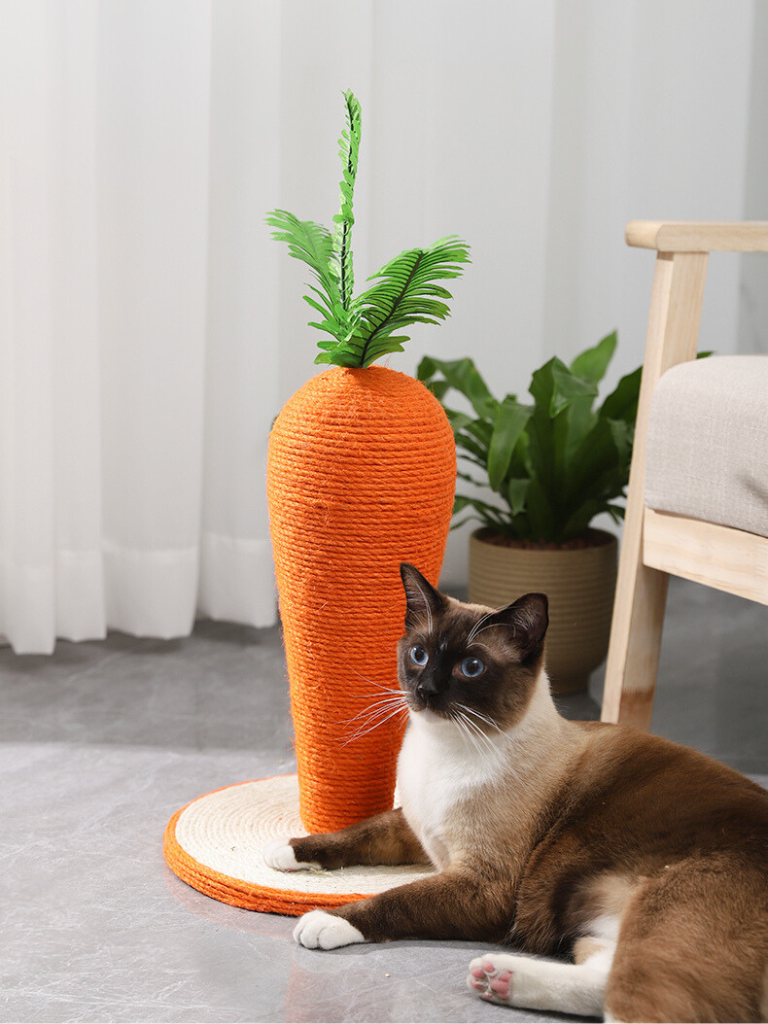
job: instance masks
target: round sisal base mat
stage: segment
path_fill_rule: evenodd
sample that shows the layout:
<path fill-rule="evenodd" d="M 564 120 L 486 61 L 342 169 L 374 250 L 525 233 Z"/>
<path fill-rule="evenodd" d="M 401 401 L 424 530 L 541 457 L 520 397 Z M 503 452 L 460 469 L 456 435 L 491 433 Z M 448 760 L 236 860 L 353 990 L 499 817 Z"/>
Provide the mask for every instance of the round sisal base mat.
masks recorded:
<path fill-rule="evenodd" d="M 177 876 L 199 891 L 217 900 L 246 909 L 298 916 L 313 908 L 332 908 L 420 878 L 433 872 L 432 868 L 424 866 L 369 867 L 357 866 L 334 871 L 280 872 L 266 866 L 261 851 L 273 838 L 307 836 L 300 819 L 298 779 L 295 774 L 236 784 L 200 797 L 175 814 L 168 823 L 164 839 L 164 854 L 169 865 Z"/>

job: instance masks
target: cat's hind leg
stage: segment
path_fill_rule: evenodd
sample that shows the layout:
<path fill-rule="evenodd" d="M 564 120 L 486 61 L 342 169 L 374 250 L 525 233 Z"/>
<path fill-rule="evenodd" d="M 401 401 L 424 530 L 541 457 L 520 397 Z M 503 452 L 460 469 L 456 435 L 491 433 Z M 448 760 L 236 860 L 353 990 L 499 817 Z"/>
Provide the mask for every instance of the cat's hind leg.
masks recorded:
<path fill-rule="evenodd" d="M 612 940 L 588 936 L 578 940 L 574 948 L 575 964 L 570 964 L 502 953 L 490 953 L 471 961 L 467 985 L 487 1000 L 510 1006 L 588 1016 L 602 1016 L 607 979 L 611 968 L 615 944 Z"/>
<path fill-rule="evenodd" d="M 429 858 L 407 822 L 401 809 L 395 809 L 375 816 L 345 829 L 332 833 L 313 835 L 301 838 L 278 838 L 263 849 L 263 857 L 268 866 L 281 871 L 309 870 L 319 868 L 331 870 L 354 865 L 430 864 Z"/>
<path fill-rule="evenodd" d="M 768 908 L 766 904 L 767 880 L 764 851 L 756 845 L 749 855 L 726 851 L 706 856 L 693 856 L 663 869 L 648 879 L 626 909 L 611 973 L 607 983 L 605 1003 L 606 1019 L 617 1021 L 671 1021 L 752 1022 L 767 1019 L 761 1012 L 768 959 Z"/>

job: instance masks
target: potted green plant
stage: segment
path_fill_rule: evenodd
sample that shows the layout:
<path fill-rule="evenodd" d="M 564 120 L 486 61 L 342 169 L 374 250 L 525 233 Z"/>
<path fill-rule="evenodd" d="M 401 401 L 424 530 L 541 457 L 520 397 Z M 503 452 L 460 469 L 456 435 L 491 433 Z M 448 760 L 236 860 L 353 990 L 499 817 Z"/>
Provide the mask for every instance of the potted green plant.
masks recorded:
<path fill-rule="evenodd" d="M 623 499 L 629 476 L 641 367 L 621 379 L 613 392 L 595 409 L 598 387 L 617 346 L 615 331 L 581 354 L 568 366 L 555 356 L 533 374 L 529 390 L 533 401 L 526 404 L 510 393 L 500 400 L 494 397 L 471 359 L 444 361 L 425 356 L 417 374 L 443 404 L 452 427 L 462 468 L 457 473 L 464 492 L 457 494 L 454 506 L 455 527 L 473 519 L 483 524 L 470 537 L 469 600 L 500 607 L 528 591 L 542 591 L 549 595 L 551 623 L 547 643 L 547 666 L 556 693 L 574 692 L 586 688 L 588 676 L 606 657 L 616 575 L 617 540 L 610 532 L 591 528 L 592 520 L 601 513 L 609 513 L 617 523 L 624 517 Z M 456 411 L 444 401 L 452 390 L 464 395 L 472 412 Z"/>
<path fill-rule="evenodd" d="M 396 643 L 401 635 L 405 606 L 399 571 L 400 562 L 412 562 L 436 585 L 449 529 L 455 490 L 456 452 L 451 427 L 440 404 L 421 381 L 373 362 L 387 354 L 401 351 L 413 323 L 437 323 L 449 315 L 447 281 L 458 278 L 469 259 L 467 244 L 454 236 L 400 253 L 372 276 L 373 285 L 355 295 L 352 252 L 353 204 L 361 131 L 361 107 L 351 91 L 345 93 L 346 127 L 339 142 L 342 165 L 341 206 L 333 230 L 278 209 L 266 217 L 276 240 L 287 243 L 289 254 L 307 265 L 315 280 L 303 298 L 317 315 L 310 325 L 323 332 L 316 361 L 333 367 L 313 378 L 289 399 L 276 419 L 270 435 L 267 479 L 270 523 L 290 685 L 298 767 L 301 816 L 308 831 L 332 831 L 392 807 L 397 759 L 405 722 L 396 693 Z"/>

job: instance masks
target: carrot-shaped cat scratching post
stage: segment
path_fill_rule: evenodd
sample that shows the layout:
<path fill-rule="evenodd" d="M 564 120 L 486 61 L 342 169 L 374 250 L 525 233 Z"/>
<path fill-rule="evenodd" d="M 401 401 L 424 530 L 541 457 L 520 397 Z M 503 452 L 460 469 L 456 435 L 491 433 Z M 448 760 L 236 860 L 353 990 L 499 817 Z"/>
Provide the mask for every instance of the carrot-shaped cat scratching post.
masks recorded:
<path fill-rule="evenodd" d="M 405 722 L 386 702 L 386 693 L 397 686 L 396 642 L 403 633 L 404 601 L 398 566 L 404 560 L 419 566 L 428 578 L 437 583 L 452 511 L 456 467 L 453 434 L 440 404 L 419 381 L 383 367 L 327 370 L 292 397 L 276 421 L 270 439 L 268 486 L 271 527 L 292 699 L 303 823 L 310 832 L 333 831 L 392 807 L 397 756 Z"/>
<path fill-rule="evenodd" d="M 455 238 L 443 238 L 427 248 L 407 249 L 372 276 L 373 285 L 355 298 L 351 244 L 354 187 L 360 137 L 360 107 L 352 92 L 345 93 L 347 125 L 340 141 L 343 169 L 341 210 L 334 231 L 278 209 L 267 217 L 276 239 L 288 243 L 290 254 L 309 266 L 316 280 L 305 300 L 319 315 L 312 325 L 325 333 L 316 362 L 334 367 L 312 379 L 285 404 L 270 434 L 268 469 L 269 511 L 290 684 L 298 766 L 298 794 L 294 777 L 248 783 L 200 798 L 173 818 L 166 833 L 166 856 L 174 871 L 195 887 L 222 900 L 255 909 L 301 913 L 309 906 L 329 906 L 409 880 L 399 868 L 351 869 L 340 888 L 315 876 L 300 880 L 305 889 L 283 890 L 284 877 L 259 863 L 258 846 L 278 834 L 297 834 L 295 816 L 308 832 L 336 830 L 392 807 L 397 757 L 405 722 L 389 695 L 397 688 L 396 644 L 404 629 L 405 601 L 399 575 L 400 562 L 411 562 L 437 585 L 452 513 L 456 474 L 455 438 L 442 406 L 424 385 L 410 376 L 371 363 L 388 353 L 402 351 L 403 330 L 416 322 L 436 323 L 448 316 L 450 294 L 440 282 L 460 276 L 469 246 Z"/>
<path fill-rule="evenodd" d="M 405 722 L 399 714 L 370 729 L 387 715 L 386 693 L 396 687 L 396 644 L 403 631 L 404 601 L 398 568 L 402 560 L 414 563 L 437 584 L 451 518 L 456 474 L 455 446 L 451 427 L 437 399 L 416 379 L 370 363 L 386 353 L 402 350 L 402 329 L 417 321 L 435 322 L 448 314 L 448 293 L 437 281 L 458 276 L 468 247 L 456 239 L 442 239 L 429 248 L 405 251 L 374 275 L 375 285 L 354 299 L 351 239 L 354 188 L 360 135 L 360 107 L 352 93 L 346 93 L 347 129 L 339 142 L 343 164 L 342 203 L 335 233 L 280 210 L 268 217 L 278 240 L 287 241 L 291 254 L 309 264 L 318 282 L 306 300 L 323 318 L 312 325 L 329 334 L 316 361 L 337 365 L 306 384 L 283 408 L 270 437 L 268 492 L 272 535 L 295 726 L 302 819 L 308 831 L 334 831 L 392 806 L 397 755 Z"/>

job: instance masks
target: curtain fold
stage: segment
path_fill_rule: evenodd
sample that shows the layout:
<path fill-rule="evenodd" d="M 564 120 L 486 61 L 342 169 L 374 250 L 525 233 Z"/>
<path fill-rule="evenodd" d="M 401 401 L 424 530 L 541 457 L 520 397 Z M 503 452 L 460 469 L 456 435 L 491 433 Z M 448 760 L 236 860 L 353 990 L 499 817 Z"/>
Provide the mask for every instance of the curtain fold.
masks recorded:
<path fill-rule="evenodd" d="M 260 162 L 258 141 L 250 141 L 250 164 L 237 149 L 255 126 L 241 121 L 244 106 L 223 95 L 212 103 L 212 60 L 217 68 L 216 90 L 238 70 L 229 58 L 239 18 L 253 21 L 260 5 L 213 5 L 205 0 L 30 1 L 0 8 L 3 67 L 0 231 L 4 258 L 0 398 L 0 631 L 18 653 L 50 653 L 57 637 L 78 640 L 103 637 L 108 628 L 164 638 L 188 635 L 198 613 L 260 626 L 275 622 L 275 601 L 263 482 L 267 432 L 276 410 L 276 371 L 260 353 L 274 347 L 275 283 L 267 272 L 254 290 L 265 244 L 242 265 L 249 234 L 264 234 L 253 213 L 277 194 L 271 179 L 253 189 Z M 241 179 L 234 195 L 226 178 L 227 158 L 234 158 Z M 274 12 L 263 50 L 277 45 L 279 20 Z M 252 96 L 254 82 L 239 82 Z"/>
<path fill-rule="evenodd" d="M 623 0 L 387 0 L 22 0 L 0 4 L 0 632 L 19 653 L 52 651 L 57 639 L 101 638 L 109 628 L 158 637 L 185 636 L 199 614 L 263 627 L 276 617 L 265 491 L 266 436 L 281 403 L 314 372 L 315 337 L 301 295 L 309 273 L 271 240 L 263 216 L 275 206 L 330 225 L 338 203 L 337 137 L 343 125 L 341 91 L 351 86 L 363 104 L 363 130 L 354 243 L 358 284 L 400 250 L 458 232 L 472 244 L 473 263 L 455 285 L 452 318 L 438 328 L 420 325 L 393 367 L 412 374 L 425 352 L 452 359 L 470 355 L 498 394 L 525 393 L 533 369 L 555 353 L 567 360 L 617 326 L 622 340 L 606 386 L 642 361 L 651 269 L 644 256 L 622 247 L 623 224 L 631 218 L 718 219 L 760 218 L 768 152 L 758 136 L 768 39 L 759 0 Z M 725 353 L 735 351 L 739 305 L 757 309 L 758 277 L 739 277 L 737 262 L 711 260 L 701 344 Z M 450 536 L 443 581 L 461 584 L 466 576 L 466 529 Z M 751 312 L 751 345 L 765 348 Z"/>

